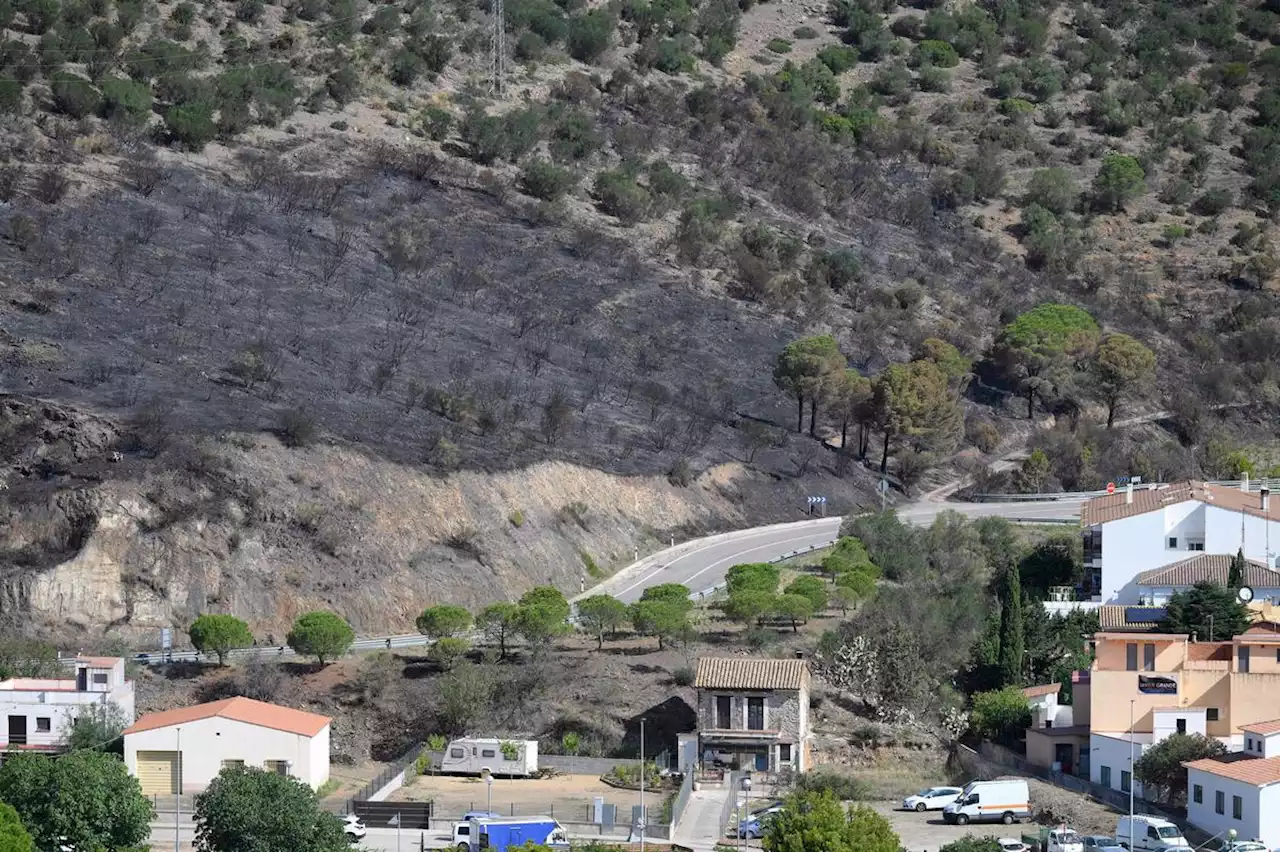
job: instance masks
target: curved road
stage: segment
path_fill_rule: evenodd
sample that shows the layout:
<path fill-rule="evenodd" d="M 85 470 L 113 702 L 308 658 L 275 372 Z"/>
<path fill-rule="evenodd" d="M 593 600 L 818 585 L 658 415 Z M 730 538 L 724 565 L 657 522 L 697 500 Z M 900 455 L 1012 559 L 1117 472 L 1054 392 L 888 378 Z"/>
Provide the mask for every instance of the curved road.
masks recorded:
<path fill-rule="evenodd" d="M 774 561 L 831 544 L 837 537 L 842 517 L 832 517 L 759 527 L 696 539 L 645 557 L 602 583 L 573 598 L 577 600 L 593 594 L 608 593 L 629 604 L 639 599 L 645 588 L 665 583 L 686 584 L 698 597 L 718 589 L 732 564 Z M 1080 505 L 1094 495 L 1064 495 L 1047 502 L 990 502 L 972 503 L 921 501 L 897 507 L 899 517 L 911 524 L 927 526 L 943 511 L 953 511 L 969 517 L 999 516 L 1017 522 L 1072 522 L 1079 517 Z M 350 650 L 360 652 L 427 645 L 427 641 L 421 634 L 397 634 L 358 638 Z M 162 650 L 136 654 L 135 660 L 145 663 L 214 659 L 191 650 L 176 650 L 167 656 Z M 228 656 L 294 656 L 288 647 L 257 647 L 233 652 Z"/>

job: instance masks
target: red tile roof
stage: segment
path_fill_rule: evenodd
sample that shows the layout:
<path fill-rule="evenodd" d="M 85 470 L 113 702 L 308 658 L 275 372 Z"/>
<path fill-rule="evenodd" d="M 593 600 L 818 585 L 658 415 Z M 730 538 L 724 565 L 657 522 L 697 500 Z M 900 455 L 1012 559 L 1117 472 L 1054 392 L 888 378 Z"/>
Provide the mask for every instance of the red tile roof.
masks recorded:
<path fill-rule="evenodd" d="M 85 664 L 94 667 L 113 668 L 122 658 L 114 657 L 77 656 L 76 662 Z"/>
<path fill-rule="evenodd" d="M 1024 687 L 1021 692 L 1028 698 L 1036 698 L 1059 693 L 1061 689 L 1061 685 L 1057 683 Z"/>
<path fill-rule="evenodd" d="M 1280 757 L 1270 758 L 1250 758 L 1246 754 L 1234 759 L 1219 759 L 1209 758 L 1184 763 L 1185 768 L 1200 770 L 1222 777 L 1258 786 L 1264 786 L 1280 782 Z"/>
<path fill-rule="evenodd" d="M 127 735 L 217 717 L 306 736 L 314 736 L 321 732 L 331 721 L 329 717 L 241 697 L 234 698 L 145 715 L 123 732 Z"/>
<path fill-rule="evenodd" d="M 1267 735 L 1280 733 L 1280 719 L 1275 720 L 1264 721 L 1241 726 L 1242 731 L 1263 735 Z"/>
<path fill-rule="evenodd" d="M 807 662 L 802 659 L 771 659 L 746 657 L 736 658 L 707 657 L 698 661 L 695 679 L 695 688 L 728 689 L 800 690 L 807 684 L 809 676 Z"/>
<path fill-rule="evenodd" d="M 1261 510 L 1261 497 L 1259 492 L 1243 492 L 1238 487 L 1211 485 L 1196 480 L 1157 487 L 1134 488 L 1131 503 L 1125 490 L 1118 490 L 1114 493 L 1093 498 L 1081 506 L 1081 523 L 1085 527 L 1154 511 L 1185 501 L 1194 500 L 1251 515 L 1280 521 L 1280 499 L 1271 502 L 1266 513 Z"/>
<path fill-rule="evenodd" d="M 1223 586 L 1227 585 L 1231 566 L 1235 556 L 1230 554 L 1201 554 L 1162 567 L 1142 572 L 1137 575 L 1137 584 L 1149 586 L 1190 586 L 1203 581 L 1210 581 Z M 1280 586 L 1280 572 L 1271 570 L 1264 563 L 1246 559 L 1244 583 L 1252 587 L 1269 588 Z"/>

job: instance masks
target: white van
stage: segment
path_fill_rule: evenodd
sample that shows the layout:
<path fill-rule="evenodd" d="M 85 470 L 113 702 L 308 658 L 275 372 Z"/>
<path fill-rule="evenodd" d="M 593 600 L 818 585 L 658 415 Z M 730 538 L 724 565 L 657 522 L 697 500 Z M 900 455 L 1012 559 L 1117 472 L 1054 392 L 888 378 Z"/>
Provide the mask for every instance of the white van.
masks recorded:
<path fill-rule="evenodd" d="M 971 822 L 994 821 L 1010 824 L 1031 817 L 1028 785 L 1026 779 L 1006 779 L 989 781 L 972 781 L 955 801 L 944 808 L 943 817 L 947 823 L 965 825 Z"/>
<path fill-rule="evenodd" d="M 1132 817 L 1124 816 L 1118 820 L 1115 837 L 1118 842 L 1127 849 L 1151 852 L 1166 846 L 1188 847 L 1189 843 L 1183 836 L 1178 826 L 1167 820 L 1152 816 L 1136 815 Z"/>

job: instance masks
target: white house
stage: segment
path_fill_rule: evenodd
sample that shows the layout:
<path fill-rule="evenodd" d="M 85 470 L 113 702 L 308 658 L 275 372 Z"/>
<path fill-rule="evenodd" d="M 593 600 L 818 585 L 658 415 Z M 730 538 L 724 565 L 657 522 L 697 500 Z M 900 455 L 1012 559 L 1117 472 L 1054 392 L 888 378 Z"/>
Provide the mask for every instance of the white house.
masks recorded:
<path fill-rule="evenodd" d="M 1280 757 L 1280 719 L 1241 726 L 1244 736 L 1244 751 L 1255 756 L 1260 756 L 1264 758 Z"/>
<path fill-rule="evenodd" d="M 1175 564 L 1201 553 L 1233 555 L 1242 549 L 1245 557 L 1274 572 L 1280 565 L 1280 505 L 1272 505 L 1268 489 L 1249 491 L 1247 479 L 1238 488 L 1193 482 L 1133 488 L 1094 498 L 1082 505 L 1081 522 L 1084 532 L 1086 569 L 1092 573 L 1096 602 L 1139 605 L 1143 594 L 1136 582 L 1139 575 Z M 1280 578 L 1265 587 L 1280 587 Z"/>
<path fill-rule="evenodd" d="M 1144 732 L 1126 732 L 1107 733 L 1091 732 L 1089 742 L 1089 762 L 1090 780 L 1097 784 L 1127 793 L 1132 784 L 1135 796 L 1142 797 L 1143 785 L 1133 779 L 1132 767 L 1142 755 L 1153 743 L 1153 734 Z"/>
<path fill-rule="evenodd" d="M 114 704 L 126 723 L 134 720 L 134 684 L 125 678 L 124 659 L 109 657 L 79 657 L 74 660 L 74 678 L 11 678 L 0 682 L 0 712 L 8 717 L 1 749 L 56 750 L 63 743 L 73 721 L 79 713 L 89 708 L 101 709 L 107 713 Z"/>
<path fill-rule="evenodd" d="M 1121 603 L 1134 603 L 1144 606 L 1164 607 L 1175 593 L 1186 591 L 1197 583 L 1207 581 L 1226 586 L 1235 555 L 1202 553 L 1164 567 L 1139 573 L 1132 584 L 1121 590 Z M 1243 581 L 1253 592 L 1255 602 L 1280 603 L 1280 572 L 1269 569 L 1261 562 L 1247 559 Z"/>
<path fill-rule="evenodd" d="M 1280 844 L 1280 757 L 1262 758 L 1242 753 L 1234 753 L 1218 759 L 1210 758 L 1185 763 L 1188 774 L 1188 821 L 1212 835 L 1219 835 L 1234 828 L 1240 840 L 1259 840 L 1270 849 Z"/>
<path fill-rule="evenodd" d="M 125 760 L 130 771 L 139 779 L 144 795 L 188 794 L 203 791 L 225 766 L 257 767 L 294 777 L 316 789 L 329 778 L 330 718 L 320 715 L 240 697 L 142 716 L 124 732 Z"/>

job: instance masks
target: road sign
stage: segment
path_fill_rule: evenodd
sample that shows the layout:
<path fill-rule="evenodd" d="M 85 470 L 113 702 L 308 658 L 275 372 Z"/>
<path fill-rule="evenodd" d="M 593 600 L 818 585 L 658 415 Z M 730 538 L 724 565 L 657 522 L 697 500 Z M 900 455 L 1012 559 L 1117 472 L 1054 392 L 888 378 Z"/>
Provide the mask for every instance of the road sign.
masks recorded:
<path fill-rule="evenodd" d="M 1116 486 L 1114 482 L 1108 482 L 1106 488 L 1107 494 L 1112 494 L 1116 491 Z"/>
<path fill-rule="evenodd" d="M 827 502 L 827 498 L 824 496 L 811 496 L 807 498 L 809 505 L 813 505 L 824 504 Z"/>
<path fill-rule="evenodd" d="M 882 478 L 879 482 L 877 489 L 880 493 L 885 494 L 889 492 L 890 486 L 887 478 Z"/>
<path fill-rule="evenodd" d="M 171 628 L 161 628 L 161 642 L 162 650 L 170 650 L 172 647 L 172 632 Z"/>

